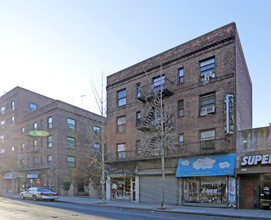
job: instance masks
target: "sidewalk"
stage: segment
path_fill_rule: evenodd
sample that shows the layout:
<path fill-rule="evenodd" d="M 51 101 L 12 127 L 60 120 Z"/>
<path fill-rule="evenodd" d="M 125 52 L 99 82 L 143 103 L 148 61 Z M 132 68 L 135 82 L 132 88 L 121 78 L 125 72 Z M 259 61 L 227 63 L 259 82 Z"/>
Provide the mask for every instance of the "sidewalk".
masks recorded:
<path fill-rule="evenodd" d="M 158 204 L 145 204 L 132 202 L 116 201 L 105 201 L 105 204 L 102 204 L 102 200 L 98 199 L 94 199 L 87 197 L 68 197 L 60 196 L 58 200 L 60 202 L 80 204 L 98 206 L 102 206 L 119 208 L 130 209 L 144 210 L 153 211 L 166 212 L 173 213 L 194 214 L 211 216 L 230 217 L 236 218 L 255 219 L 259 220 L 260 219 L 271 219 L 271 210 L 245 209 L 216 208 L 195 207 L 185 206 L 180 206 L 166 205 L 166 209 L 162 210 Z"/>

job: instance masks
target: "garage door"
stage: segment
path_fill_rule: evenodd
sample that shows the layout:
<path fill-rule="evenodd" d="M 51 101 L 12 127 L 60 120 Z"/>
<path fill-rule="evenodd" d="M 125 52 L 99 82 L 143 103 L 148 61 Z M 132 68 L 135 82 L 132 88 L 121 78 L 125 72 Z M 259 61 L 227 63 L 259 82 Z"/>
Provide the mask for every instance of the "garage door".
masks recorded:
<path fill-rule="evenodd" d="M 152 203 L 161 204 L 162 186 L 161 180 L 161 176 L 140 176 L 140 187 L 139 185 L 140 202 L 145 203 Z M 178 198 L 178 182 L 176 177 L 174 176 L 166 176 L 165 193 L 165 200 L 166 204 L 177 204 Z"/>

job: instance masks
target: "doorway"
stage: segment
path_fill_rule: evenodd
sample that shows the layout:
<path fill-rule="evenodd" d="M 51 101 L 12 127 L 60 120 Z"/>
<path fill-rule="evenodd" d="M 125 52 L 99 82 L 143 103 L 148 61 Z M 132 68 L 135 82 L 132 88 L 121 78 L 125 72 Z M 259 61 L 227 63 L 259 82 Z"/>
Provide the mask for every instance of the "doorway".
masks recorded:
<path fill-rule="evenodd" d="M 241 204 L 241 208 L 246 209 L 254 209 L 255 207 L 255 183 L 251 182 L 244 182 L 242 183 L 241 184 L 241 202 L 242 200 Z"/>

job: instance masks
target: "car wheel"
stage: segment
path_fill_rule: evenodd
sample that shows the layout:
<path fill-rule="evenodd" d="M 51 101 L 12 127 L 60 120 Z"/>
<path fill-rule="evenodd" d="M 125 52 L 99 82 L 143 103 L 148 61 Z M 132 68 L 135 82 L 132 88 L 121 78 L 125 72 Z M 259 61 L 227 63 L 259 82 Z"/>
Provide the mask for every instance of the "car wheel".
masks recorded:
<path fill-rule="evenodd" d="M 20 195 L 20 198 L 23 200 L 26 198 L 22 195 Z"/>
<path fill-rule="evenodd" d="M 37 198 L 34 194 L 32 198 L 34 200 L 32 201 L 37 201 Z"/>

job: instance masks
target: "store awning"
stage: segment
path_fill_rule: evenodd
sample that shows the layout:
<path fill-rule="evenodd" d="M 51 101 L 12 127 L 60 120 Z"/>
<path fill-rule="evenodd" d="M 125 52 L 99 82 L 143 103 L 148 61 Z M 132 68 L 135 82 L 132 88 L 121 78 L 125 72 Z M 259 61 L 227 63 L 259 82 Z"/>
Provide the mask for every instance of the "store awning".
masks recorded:
<path fill-rule="evenodd" d="M 234 175 L 235 161 L 235 153 L 231 153 L 233 154 L 213 155 L 188 158 L 183 158 L 179 159 L 178 167 L 177 168 L 176 177 L 184 177 L 203 176 L 207 176 L 228 175 Z"/>

